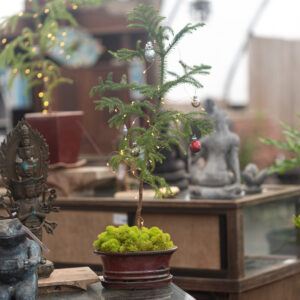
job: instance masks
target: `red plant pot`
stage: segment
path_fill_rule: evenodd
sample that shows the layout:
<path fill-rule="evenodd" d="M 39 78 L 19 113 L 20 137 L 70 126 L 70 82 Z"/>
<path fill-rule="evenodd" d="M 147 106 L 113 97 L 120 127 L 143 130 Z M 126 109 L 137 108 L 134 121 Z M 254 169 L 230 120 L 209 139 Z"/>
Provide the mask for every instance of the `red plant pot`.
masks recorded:
<path fill-rule="evenodd" d="M 103 263 L 103 276 L 102 283 L 104 287 L 123 288 L 145 288 L 161 286 L 171 283 L 172 277 L 170 273 L 170 266 L 169 266 L 171 255 L 179 248 L 175 245 L 172 249 L 160 251 L 129 252 L 123 253 L 111 253 L 96 251 L 93 252 L 100 255 Z"/>
<path fill-rule="evenodd" d="M 34 113 L 26 114 L 25 117 L 26 121 L 35 129 L 39 131 L 44 137 L 49 147 L 50 157 L 49 155 L 50 164 L 55 164 L 59 163 L 70 164 L 77 162 L 78 157 L 80 150 L 82 131 L 79 123 L 82 121 L 83 111 L 71 111 L 69 112 L 57 112 L 45 114 L 41 113 Z"/>

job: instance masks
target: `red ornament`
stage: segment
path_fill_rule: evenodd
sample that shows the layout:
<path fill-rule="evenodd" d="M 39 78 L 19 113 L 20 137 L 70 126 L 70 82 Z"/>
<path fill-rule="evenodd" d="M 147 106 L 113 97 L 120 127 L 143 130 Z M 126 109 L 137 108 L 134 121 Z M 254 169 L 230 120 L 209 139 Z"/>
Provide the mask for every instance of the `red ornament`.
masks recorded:
<path fill-rule="evenodd" d="M 191 152 L 196 153 L 200 151 L 201 149 L 201 143 L 198 141 L 196 137 L 193 137 L 191 142 L 190 144 L 190 148 Z"/>

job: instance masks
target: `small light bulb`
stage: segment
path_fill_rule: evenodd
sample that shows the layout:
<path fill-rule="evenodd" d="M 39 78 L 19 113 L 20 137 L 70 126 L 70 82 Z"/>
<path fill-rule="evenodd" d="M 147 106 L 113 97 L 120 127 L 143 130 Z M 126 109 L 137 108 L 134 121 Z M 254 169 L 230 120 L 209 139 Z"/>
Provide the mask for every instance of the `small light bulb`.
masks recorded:
<path fill-rule="evenodd" d="M 38 96 L 41 98 L 43 98 L 44 94 L 43 92 L 39 92 Z"/>
<path fill-rule="evenodd" d="M 2 44 L 5 44 L 7 41 L 7 39 L 5 38 L 2 39 Z"/>
<path fill-rule="evenodd" d="M 69 60 L 71 56 L 68 54 L 67 56 L 66 54 L 66 59 Z"/>
<path fill-rule="evenodd" d="M 17 15 L 20 17 L 21 17 L 25 14 L 22 12 L 21 12 Z"/>
<path fill-rule="evenodd" d="M 78 7 L 75 3 L 72 7 L 73 10 L 77 10 L 78 8 Z"/>
<path fill-rule="evenodd" d="M 60 42 L 59 46 L 60 44 L 60 47 L 62 47 L 66 44 L 64 42 Z"/>
<path fill-rule="evenodd" d="M 43 78 L 43 80 L 44 82 L 48 82 L 48 77 L 47 76 Z"/>
<path fill-rule="evenodd" d="M 56 38 L 57 37 L 53 36 L 51 38 L 52 41 L 56 40 Z"/>
<path fill-rule="evenodd" d="M 49 102 L 47 101 L 44 102 L 44 107 L 48 107 L 49 106 Z"/>
<path fill-rule="evenodd" d="M 37 18 L 38 17 L 38 13 L 35 13 L 33 16 L 33 18 Z"/>
<path fill-rule="evenodd" d="M 30 69 L 26 69 L 25 72 L 25 74 L 29 74 L 30 73 Z"/>
<path fill-rule="evenodd" d="M 42 113 L 45 114 L 49 113 L 48 112 L 48 110 L 47 109 L 43 109 Z"/>
<path fill-rule="evenodd" d="M 49 38 L 53 37 L 52 36 L 52 34 L 50 33 L 46 36 Z"/>
<path fill-rule="evenodd" d="M 14 70 L 13 68 L 13 73 L 15 73 L 15 75 L 18 71 L 18 69 L 16 67 Z"/>
<path fill-rule="evenodd" d="M 38 73 L 37 76 L 38 78 L 42 78 L 43 74 L 42 76 L 42 73 Z"/>
<path fill-rule="evenodd" d="M 51 64 L 48 68 L 48 70 L 51 70 L 49 71 L 53 70 L 53 66 Z"/>
<path fill-rule="evenodd" d="M 68 33 L 64 32 L 63 31 L 62 36 L 66 36 L 67 34 Z"/>
<path fill-rule="evenodd" d="M 42 24 L 40 23 L 36 26 L 40 29 L 42 26 Z"/>
<path fill-rule="evenodd" d="M 50 10 L 48 9 L 50 8 L 46 8 L 44 11 L 45 14 L 48 14 Z"/>
<path fill-rule="evenodd" d="M 106 164 L 106 165 L 108 168 L 110 164 L 109 163 L 108 161 Z"/>

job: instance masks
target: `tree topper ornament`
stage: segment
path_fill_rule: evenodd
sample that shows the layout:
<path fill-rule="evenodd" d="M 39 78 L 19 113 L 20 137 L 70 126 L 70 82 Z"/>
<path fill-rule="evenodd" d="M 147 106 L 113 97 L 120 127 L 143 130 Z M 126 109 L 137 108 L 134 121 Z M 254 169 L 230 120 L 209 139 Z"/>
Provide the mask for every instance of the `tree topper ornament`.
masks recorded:
<path fill-rule="evenodd" d="M 155 52 L 153 48 L 153 45 L 151 41 L 148 41 L 145 46 L 145 58 L 148 63 L 152 63 L 154 61 L 156 53 Z"/>

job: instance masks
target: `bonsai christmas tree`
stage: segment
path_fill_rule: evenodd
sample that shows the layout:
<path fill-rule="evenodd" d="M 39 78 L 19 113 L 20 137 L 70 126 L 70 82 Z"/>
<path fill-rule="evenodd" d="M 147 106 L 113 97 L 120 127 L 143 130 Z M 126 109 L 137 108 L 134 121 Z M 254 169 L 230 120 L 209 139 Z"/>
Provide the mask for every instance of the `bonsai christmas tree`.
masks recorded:
<path fill-rule="evenodd" d="M 162 187 L 170 194 L 170 188 L 164 179 L 153 174 L 156 165 L 163 162 L 165 156 L 160 152 L 164 149 L 171 151 L 171 145 L 177 145 L 184 151 L 181 140 L 189 141 L 192 135 L 192 128 L 197 128 L 204 135 L 210 131 L 211 125 L 207 119 L 200 117 L 205 113 L 198 109 L 189 113 L 183 113 L 177 110 L 165 110 L 163 107 L 165 95 L 172 89 L 184 83 L 196 88 L 201 88 L 202 86 L 195 77 L 200 74 L 208 74 L 209 65 L 196 65 L 190 66 L 179 60 L 182 70 L 182 74 L 178 74 L 167 69 L 167 58 L 169 54 L 177 45 L 184 36 L 193 32 L 204 25 L 202 24 L 187 24 L 176 35 L 169 26 L 161 24 L 165 17 L 159 16 L 158 11 L 151 6 L 145 6 L 141 4 L 128 14 L 128 19 L 131 23 L 129 28 L 141 28 L 149 33 L 149 41 L 137 41 L 135 50 L 127 49 L 121 49 L 115 52 L 110 52 L 119 62 L 128 62 L 137 58 L 147 62 L 148 66 L 146 70 L 150 68 L 152 64 L 157 62 L 159 66 L 159 76 L 157 84 L 149 85 L 140 85 L 134 82 L 128 82 L 126 75 L 122 76 L 121 81 L 114 81 L 113 74 L 109 74 L 106 79 L 99 78 L 99 84 L 91 89 L 90 96 L 94 96 L 97 92 L 101 96 L 101 100 L 95 100 L 97 110 L 108 109 L 112 116 L 109 120 L 109 125 L 118 129 L 123 129 L 123 137 L 120 143 L 118 151 L 111 157 L 109 163 L 115 171 L 120 164 L 126 164 L 129 172 L 139 180 L 139 196 L 136 214 L 136 225 L 139 230 L 148 234 L 148 229 L 143 229 L 143 219 L 141 215 L 144 184 L 150 185 L 156 192 L 158 196 L 162 196 Z M 108 97 L 104 95 L 109 91 L 121 91 L 124 90 L 133 90 L 138 91 L 143 95 L 144 101 L 133 101 L 127 104 L 117 97 Z M 93 245 L 99 250 L 106 250 L 101 247 L 103 241 L 107 242 L 107 237 L 114 239 L 116 229 L 109 226 L 106 233 L 99 235 L 99 239 Z M 192 152 L 198 152 L 201 146 L 195 138 L 190 145 Z M 166 245 L 173 246 L 169 238 L 160 231 L 160 239 L 165 239 Z M 119 241 L 115 241 L 111 244 L 118 247 L 109 247 L 110 250 L 121 251 Z M 199 100 L 194 98 L 191 104 L 195 107 L 199 106 Z M 171 80 L 166 80 L 167 73 L 171 76 Z M 134 126 L 138 119 L 141 126 Z"/>
<path fill-rule="evenodd" d="M 64 25 L 75 26 L 78 24 L 70 11 L 77 10 L 80 5 L 96 3 L 101 4 L 102 0 L 48 0 L 42 8 L 38 0 L 25 0 L 31 4 L 31 10 L 6 18 L 1 25 L 1 42 L 4 47 L 0 54 L 0 69 L 9 66 L 12 70 L 10 74 L 10 87 L 18 73 L 28 81 L 27 90 L 37 85 L 42 87 L 38 95 L 42 101 L 44 113 L 48 111 L 52 98 L 52 92 L 55 87 L 63 83 L 72 83 L 72 80 L 62 77 L 60 73 L 60 67 L 52 60 L 47 57 L 49 51 L 55 47 L 60 47 L 60 53 L 68 59 L 72 53 L 71 49 L 65 46 L 66 32 L 61 33 L 62 37 L 58 38 L 59 29 L 62 21 Z M 23 19 L 29 26 L 22 29 L 21 33 L 16 33 L 16 37 L 11 39 L 12 34 L 14 34 L 18 24 Z"/>

